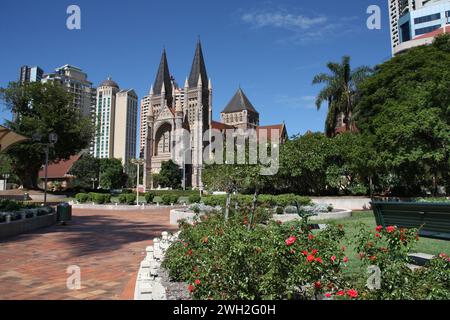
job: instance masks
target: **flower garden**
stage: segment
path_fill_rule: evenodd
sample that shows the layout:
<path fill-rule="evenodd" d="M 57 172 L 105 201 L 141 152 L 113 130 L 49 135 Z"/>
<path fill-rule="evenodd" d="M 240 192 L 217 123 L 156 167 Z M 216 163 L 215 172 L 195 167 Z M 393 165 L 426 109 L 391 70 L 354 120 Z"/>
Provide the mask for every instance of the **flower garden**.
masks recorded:
<path fill-rule="evenodd" d="M 168 250 L 162 266 L 167 269 L 173 281 L 184 282 L 193 299 L 238 299 L 242 300 L 267 299 L 331 299 L 335 300 L 350 299 L 386 300 L 393 299 L 450 299 L 450 260 L 447 254 L 441 251 L 448 250 L 448 245 L 440 242 L 433 243 L 433 250 L 443 249 L 435 252 L 436 256 L 423 267 L 411 268 L 409 254 L 415 248 L 434 240 L 419 238 L 415 229 L 404 229 L 391 226 L 385 228 L 373 225 L 373 217 L 369 212 L 361 214 L 370 225 L 358 222 L 353 218 L 345 220 L 340 224 L 330 221 L 325 229 L 313 230 L 306 219 L 284 223 L 270 220 L 257 209 L 253 218 L 247 213 L 233 210 L 227 220 L 221 210 L 200 216 L 192 223 L 181 222 L 179 238 Z M 367 272 L 369 266 L 380 268 L 380 278 L 374 282 L 375 287 L 369 286 L 371 274 Z"/>

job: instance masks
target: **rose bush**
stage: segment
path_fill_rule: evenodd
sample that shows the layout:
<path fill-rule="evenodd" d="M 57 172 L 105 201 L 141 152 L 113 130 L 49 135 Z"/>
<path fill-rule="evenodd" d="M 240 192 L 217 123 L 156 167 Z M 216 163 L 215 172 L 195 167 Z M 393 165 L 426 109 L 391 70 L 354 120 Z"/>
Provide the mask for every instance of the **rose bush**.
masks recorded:
<path fill-rule="evenodd" d="M 174 280 L 187 282 L 194 299 L 284 299 L 320 297 L 325 293 L 336 292 L 342 288 L 350 288 L 343 278 L 341 270 L 345 265 L 345 256 L 338 242 L 344 237 L 344 230 L 334 225 L 313 235 L 310 230 L 303 228 L 300 222 L 283 224 L 272 221 L 264 225 L 260 219 L 250 230 L 247 228 L 249 221 L 247 216 L 233 214 L 227 223 L 220 212 L 200 217 L 193 225 L 182 223 L 179 238 L 168 250 L 163 265 Z"/>
<path fill-rule="evenodd" d="M 419 239 L 418 230 L 416 229 L 397 228 L 396 226 L 388 226 L 385 228 L 378 226 L 372 231 L 368 231 L 364 228 L 361 228 L 357 240 L 358 244 L 356 248 L 363 265 L 367 266 L 371 265 L 376 266 L 380 269 L 380 288 L 376 290 L 371 290 L 365 286 L 361 286 L 360 290 L 364 299 L 390 300 L 397 299 L 412 299 L 416 300 L 431 299 L 450 299 L 450 261 L 447 255 L 443 253 L 429 262 L 425 267 L 415 270 L 409 267 L 410 259 L 408 254 Z M 359 283 L 365 283 L 363 279 Z"/>

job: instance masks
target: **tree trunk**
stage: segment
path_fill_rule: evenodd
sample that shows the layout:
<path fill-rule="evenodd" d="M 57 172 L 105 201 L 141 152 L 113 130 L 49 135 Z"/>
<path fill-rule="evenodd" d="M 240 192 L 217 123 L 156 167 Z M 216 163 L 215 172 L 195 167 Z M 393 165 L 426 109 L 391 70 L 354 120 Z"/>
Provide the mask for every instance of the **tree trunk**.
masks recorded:
<path fill-rule="evenodd" d="M 258 190 L 256 187 L 253 198 L 251 211 L 250 216 L 250 220 L 248 226 L 248 230 L 250 230 L 252 225 L 253 225 L 254 215 L 254 214 L 256 207 L 257 200 L 258 194 Z"/>
<path fill-rule="evenodd" d="M 225 215 L 225 221 L 227 221 L 229 217 L 230 206 L 231 202 L 231 194 L 228 190 L 227 192 L 226 202 Z"/>

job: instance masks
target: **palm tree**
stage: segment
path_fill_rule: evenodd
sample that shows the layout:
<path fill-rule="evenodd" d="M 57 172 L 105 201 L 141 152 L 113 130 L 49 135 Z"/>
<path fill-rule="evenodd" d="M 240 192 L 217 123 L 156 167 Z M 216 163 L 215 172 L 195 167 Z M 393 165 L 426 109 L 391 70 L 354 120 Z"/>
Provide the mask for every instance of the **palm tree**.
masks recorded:
<path fill-rule="evenodd" d="M 330 137 L 335 135 L 337 120 L 340 115 L 342 115 L 346 130 L 351 130 L 355 128 L 352 118 L 353 107 L 356 103 L 358 96 L 358 85 L 367 77 L 372 73 L 372 69 L 367 66 L 363 66 L 351 71 L 349 56 L 344 56 L 341 63 L 328 62 L 327 66 L 331 73 L 321 73 L 315 76 L 313 80 L 313 84 L 325 84 L 324 88 L 321 90 L 316 98 L 316 105 L 319 110 L 324 102 L 328 102 L 328 112 L 325 127 L 326 135 Z"/>

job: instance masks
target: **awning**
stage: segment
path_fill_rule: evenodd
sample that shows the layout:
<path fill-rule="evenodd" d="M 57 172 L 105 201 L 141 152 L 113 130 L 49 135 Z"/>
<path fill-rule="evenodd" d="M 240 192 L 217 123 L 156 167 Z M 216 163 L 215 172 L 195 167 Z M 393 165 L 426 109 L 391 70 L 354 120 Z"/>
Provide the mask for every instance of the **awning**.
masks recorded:
<path fill-rule="evenodd" d="M 0 127 L 0 153 L 5 151 L 11 146 L 15 144 L 30 139 L 26 137 L 16 133 L 5 127 L 1 126 Z"/>

